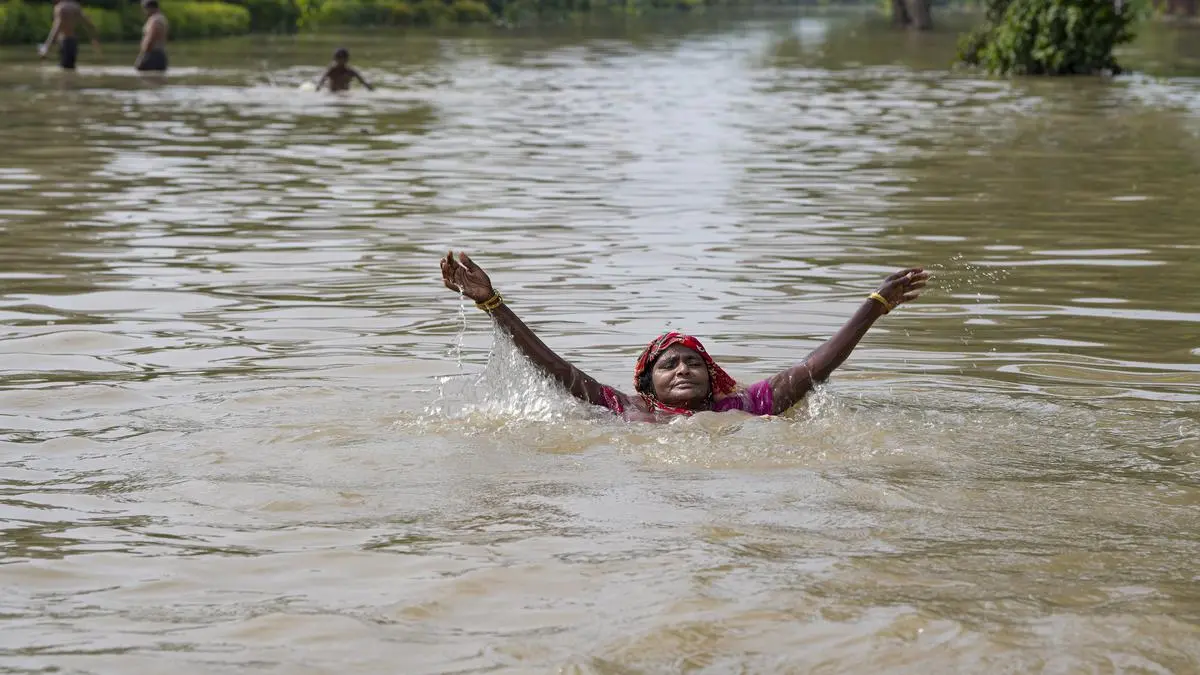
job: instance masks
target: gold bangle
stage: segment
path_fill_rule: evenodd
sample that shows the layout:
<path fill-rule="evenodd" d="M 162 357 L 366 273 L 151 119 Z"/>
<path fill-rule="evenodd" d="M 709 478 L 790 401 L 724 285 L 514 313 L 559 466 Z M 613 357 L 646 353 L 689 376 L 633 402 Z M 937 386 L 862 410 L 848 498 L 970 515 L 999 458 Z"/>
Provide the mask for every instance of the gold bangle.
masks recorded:
<path fill-rule="evenodd" d="M 872 292 L 868 297 L 869 299 L 877 301 L 883 306 L 885 314 L 890 312 L 894 307 L 887 299 L 877 292 Z"/>
<path fill-rule="evenodd" d="M 476 302 L 476 306 L 481 310 L 490 313 L 504 303 L 504 300 L 500 293 L 494 291 L 492 296 L 486 300 L 481 302 Z"/>

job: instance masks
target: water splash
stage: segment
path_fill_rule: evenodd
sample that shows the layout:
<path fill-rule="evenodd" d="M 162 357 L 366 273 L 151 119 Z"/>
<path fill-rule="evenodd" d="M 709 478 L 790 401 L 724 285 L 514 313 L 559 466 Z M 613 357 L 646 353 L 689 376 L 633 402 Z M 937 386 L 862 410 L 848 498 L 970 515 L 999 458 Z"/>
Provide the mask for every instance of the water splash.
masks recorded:
<path fill-rule="evenodd" d="M 498 326 L 493 326 L 493 343 L 485 369 L 477 382 L 479 399 L 470 408 L 470 412 L 489 416 L 514 417 L 531 421 L 557 421 L 569 416 L 579 416 L 582 405 L 570 397 L 561 386 L 533 365 L 518 349 L 509 334 Z"/>
<path fill-rule="evenodd" d="M 983 265 L 965 260 L 965 256 L 961 253 L 953 255 L 947 262 L 932 263 L 926 267 L 933 279 L 927 292 L 960 296 L 975 294 L 979 299 L 988 299 L 996 297 L 987 292 L 988 286 L 994 286 L 1005 280 L 1012 273 L 1009 268 L 993 265 Z"/>
<path fill-rule="evenodd" d="M 852 403 L 821 386 L 784 416 L 761 418 L 738 413 L 705 413 L 675 419 L 666 424 L 628 423 L 594 406 L 577 401 L 522 354 L 506 331 L 493 325 L 492 345 L 483 371 L 443 376 L 437 400 L 418 418 L 397 423 L 425 433 L 488 437 L 492 440 L 542 452 L 574 452 L 598 446 L 656 465 L 744 468 L 811 465 L 852 453 L 867 457 L 896 448 L 880 448 L 880 421 L 862 414 Z M 462 370 L 461 351 L 464 327 L 448 351 L 458 357 L 456 364 Z"/>
<path fill-rule="evenodd" d="M 455 358 L 460 373 L 439 378 L 440 387 L 437 398 L 424 412 L 425 417 L 457 420 L 471 419 L 489 423 L 536 422 L 558 421 L 570 416 L 583 417 L 582 406 L 568 395 L 560 386 L 541 371 L 522 354 L 506 331 L 493 323 L 493 339 L 484 370 L 475 374 L 465 373 L 462 358 L 463 345 L 466 329 L 465 305 L 459 308 L 462 327 L 448 353 Z"/>
<path fill-rule="evenodd" d="M 445 352 L 446 356 L 454 361 L 458 373 L 454 375 L 439 377 L 436 396 L 433 403 L 425 407 L 424 414 L 428 416 L 442 415 L 444 408 L 444 404 L 447 400 L 447 385 L 462 379 L 465 375 L 463 358 L 465 337 L 468 327 L 466 308 L 466 296 L 460 290 L 459 303 L 457 317 L 458 330 L 454 338 L 447 347 Z"/>
<path fill-rule="evenodd" d="M 455 360 L 456 366 L 460 373 L 463 371 L 463 363 L 462 356 L 465 337 L 468 327 L 466 308 L 466 295 L 460 291 L 457 319 L 459 330 L 447 351 L 447 355 Z"/>

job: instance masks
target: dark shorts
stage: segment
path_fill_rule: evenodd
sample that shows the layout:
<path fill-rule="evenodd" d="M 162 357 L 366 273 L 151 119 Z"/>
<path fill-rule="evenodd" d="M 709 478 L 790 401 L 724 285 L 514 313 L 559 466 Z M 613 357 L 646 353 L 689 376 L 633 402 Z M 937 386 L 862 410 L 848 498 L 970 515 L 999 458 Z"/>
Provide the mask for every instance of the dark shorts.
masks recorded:
<path fill-rule="evenodd" d="M 168 66 L 167 56 L 165 50 L 160 48 L 156 48 L 147 52 L 141 63 L 138 67 L 138 71 L 166 71 Z"/>
<path fill-rule="evenodd" d="M 60 45 L 60 66 L 65 69 L 75 69 L 79 46 L 77 38 L 72 37 L 62 38 Z"/>

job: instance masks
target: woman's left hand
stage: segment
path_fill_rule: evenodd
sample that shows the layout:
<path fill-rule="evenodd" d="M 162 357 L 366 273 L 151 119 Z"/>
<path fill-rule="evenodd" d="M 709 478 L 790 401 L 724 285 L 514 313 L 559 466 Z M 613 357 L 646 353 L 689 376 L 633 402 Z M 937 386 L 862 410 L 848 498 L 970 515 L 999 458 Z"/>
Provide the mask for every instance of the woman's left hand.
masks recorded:
<path fill-rule="evenodd" d="M 913 300 L 917 298 L 929 279 L 929 274 L 921 268 L 911 268 L 898 271 L 888 276 L 876 292 L 885 298 L 894 307 Z"/>
<path fill-rule="evenodd" d="M 463 294 L 478 303 L 483 302 L 491 298 L 495 292 L 490 279 L 488 275 L 464 253 L 460 252 L 456 258 L 452 252 L 448 252 L 447 256 L 441 259 L 441 270 L 445 286 L 449 289 Z"/>

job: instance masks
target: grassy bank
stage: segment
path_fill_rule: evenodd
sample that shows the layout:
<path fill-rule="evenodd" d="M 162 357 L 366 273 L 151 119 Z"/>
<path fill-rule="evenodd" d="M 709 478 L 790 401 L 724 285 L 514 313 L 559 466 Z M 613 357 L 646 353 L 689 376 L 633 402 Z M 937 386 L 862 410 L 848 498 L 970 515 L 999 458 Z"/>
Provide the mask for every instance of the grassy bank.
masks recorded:
<path fill-rule="evenodd" d="M 747 0 L 230 0 L 226 2 L 182 0 L 161 0 L 162 10 L 170 22 L 172 39 L 216 37 L 242 34 L 250 31 L 269 32 L 291 32 L 343 26 L 394 26 L 514 22 L 540 17 L 603 13 L 637 14 L 655 10 L 677 11 L 698 9 L 707 6 L 750 6 Z M 52 23 L 52 5 L 46 0 L 0 0 L 0 44 L 31 44 L 44 40 Z M 99 29 L 101 41 L 137 39 L 140 34 L 143 17 L 139 6 L 126 0 L 84 0 L 85 10 Z M 804 0 L 778 0 L 767 4 L 793 5 Z"/>
<path fill-rule="evenodd" d="M 647 11 L 664 10 L 672 11 L 697 9 L 706 6 L 749 6 L 754 3 L 737 0 L 300 0 L 296 27 L 302 30 L 329 26 L 422 25 L 451 23 L 514 22 L 541 17 L 558 17 L 587 14 L 640 14 Z M 776 2 L 757 3 L 786 5 L 811 4 L 816 0 L 805 3 L 801 0 L 783 0 Z"/>
<path fill-rule="evenodd" d="M 487 4 L 474 0 L 416 0 L 412 2 L 401 0 L 308 0 L 300 9 L 296 27 L 301 30 L 342 26 L 380 26 L 431 25 L 447 23 L 467 23 L 490 22 L 496 18 Z"/>
<path fill-rule="evenodd" d="M 245 7 L 219 2 L 182 2 L 163 0 L 162 10 L 170 23 L 172 38 L 182 39 L 215 37 L 243 34 L 251 30 L 251 14 Z M 0 4 L 0 44 L 32 44 L 45 40 L 53 21 L 53 5 L 10 0 Z M 102 41 L 132 40 L 140 38 L 144 17 L 139 5 L 125 5 L 115 9 L 87 5 L 84 10 L 95 25 Z"/>

